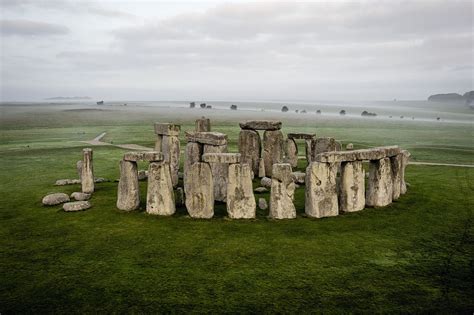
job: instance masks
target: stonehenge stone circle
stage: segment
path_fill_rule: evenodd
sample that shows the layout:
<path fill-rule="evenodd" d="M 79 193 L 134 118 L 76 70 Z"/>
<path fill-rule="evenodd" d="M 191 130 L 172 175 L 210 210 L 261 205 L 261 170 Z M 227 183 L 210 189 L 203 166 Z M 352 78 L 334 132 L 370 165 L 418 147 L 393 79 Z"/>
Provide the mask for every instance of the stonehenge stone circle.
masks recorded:
<path fill-rule="evenodd" d="M 149 165 L 148 176 L 147 199 L 146 212 L 150 214 L 169 216 L 175 214 L 175 205 L 174 194 L 169 164 L 166 162 L 151 162 Z"/>
<path fill-rule="evenodd" d="M 253 190 L 250 165 L 246 164 L 230 164 L 228 168 L 227 201 L 226 201 L 227 211 L 229 218 L 238 219 L 244 219 L 255 218 L 256 212 L 256 204 Z"/>
<path fill-rule="evenodd" d="M 389 205 L 392 201 L 393 190 L 393 186 L 391 166 L 390 159 L 386 157 L 379 160 L 371 160 L 369 164 L 369 178 L 368 185 L 366 193 L 366 205 L 373 207 L 381 207 Z"/>
<path fill-rule="evenodd" d="M 185 180 L 185 186 L 184 184 L 186 198 L 185 202 L 189 215 L 193 218 L 212 218 L 214 214 L 214 184 L 211 169 L 208 163 L 201 162 L 197 162 L 191 165 Z"/>
<path fill-rule="evenodd" d="M 195 123 L 195 131 L 200 132 L 207 132 L 211 131 L 211 126 L 210 119 L 208 118 L 203 117 L 201 118 L 196 120 Z"/>
<path fill-rule="evenodd" d="M 261 153 L 261 142 L 260 137 L 257 131 L 253 130 L 248 130 L 244 129 L 239 132 L 239 151 L 241 155 L 242 162 L 249 164 L 254 174 L 258 176 L 259 172 L 259 165 Z"/>
<path fill-rule="evenodd" d="M 273 164 L 282 163 L 283 159 L 283 153 L 284 149 L 283 147 L 284 143 L 282 131 L 278 130 L 265 130 L 263 137 L 263 157 L 262 155 L 264 161 L 265 171 L 266 176 L 272 176 Z"/>
<path fill-rule="evenodd" d="M 339 210 L 343 212 L 351 212 L 363 210 L 365 207 L 365 172 L 363 168 L 362 161 L 354 161 L 350 162 L 341 162 L 341 175 L 339 193 Z"/>
<path fill-rule="evenodd" d="M 272 181 L 270 197 L 270 210 L 269 217 L 276 219 L 291 219 L 296 218 L 296 210 L 293 203 L 294 195 L 295 185 L 291 176 L 292 171 L 290 163 L 277 163 L 273 164 L 272 177 Z"/>
<path fill-rule="evenodd" d="M 138 169 L 137 162 L 122 160 L 120 162 L 120 177 L 118 186 L 117 201 L 116 205 L 118 209 L 125 211 L 130 211 L 138 209 L 140 201 L 139 192 Z"/>
<path fill-rule="evenodd" d="M 93 193 L 94 191 L 94 185 L 93 162 L 93 154 L 92 149 L 88 148 L 84 148 L 86 149 L 83 149 L 83 160 L 82 167 L 81 180 L 82 192 L 87 193 Z"/>
<path fill-rule="evenodd" d="M 305 212 L 309 217 L 318 218 L 334 216 L 337 216 L 339 212 L 336 178 L 338 165 L 335 163 L 331 163 L 311 162 L 307 168 L 306 172 L 305 205 Z"/>

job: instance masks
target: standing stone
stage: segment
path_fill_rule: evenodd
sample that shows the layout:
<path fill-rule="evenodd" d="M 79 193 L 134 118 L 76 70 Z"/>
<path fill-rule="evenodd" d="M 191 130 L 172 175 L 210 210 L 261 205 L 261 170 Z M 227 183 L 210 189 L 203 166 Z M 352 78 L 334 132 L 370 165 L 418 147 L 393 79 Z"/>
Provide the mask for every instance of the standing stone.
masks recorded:
<path fill-rule="evenodd" d="M 285 144 L 286 149 L 285 151 L 286 155 L 285 162 L 288 163 L 293 167 L 297 167 L 298 161 L 298 148 L 296 143 L 294 139 L 289 138 L 285 140 Z"/>
<path fill-rule="evenodd" d="M 292 172 L 291 165 L 286 163 L 278 163 L 273 165 L 272 175 L 272 182 L 270 198 L 270 212 L 269 217 L 277 219 L 289 219 L 296 218 L 296 210 L 293 203 L 295 186 L 291 174 Z"/>
<path fill-rule="evenodd" d="M 201 162 L 201 157 L 203 153 L 203 145 L 195 142 L 189 142 L 186 144 L 185 153 L 185 158 L 183 167 L 184 169 L 184 178 L 186 178 L 186 175 L 189 170 L 191 165 L 197 162 Z"/>
<path fill-rule="evenodd" d="M 82 192 L 87 193 L 93 193 L 94 191 L 94 186 L 93 163 L 93 154 L 92 149 L 88 148 L 84 148 L 86 149 L 83 149 L 83 158 L 81 178 L 82 190 Z"/>
<path fill-rule="evenodd" d="M 261 142 L 260 137 L 257 131 L 251 130 L 241 130 L 239 134 L 239 152 L 241 153 L 241 157 L 242 163 L 246 163 L 249 164 L 254 174 L 259 174 L 259 162 L 261 154 Z"/>
<path fill-rule="evenodd" d="M 311 158 L 311 146 L 312 140 L 306 139 L 305 142 L 305 151 L 306 159 L 308 164 L 312 161 Z"/>
<path fill-rule="evenodd" d="M 227 210 L 229 218 L 238 219 L 242 219 L 255 218 L 256 212 L 256 204 L 253 190 L 250 165 L 246 164 L 230 164 L 228 168 L 227 201 Z"/>
<path fill-rule="evenodd" d="M 183 206 L 185 203 L 185 198 L 184 189 L 181 187 L 177 187 L 175 191 L 175 202 L 176 206 Z"/>
<path fill-rule="evenodd" d="M 213 188 L 214 184 L 211 169 L 208 163 L 197 162 L 191 165 L 185 180 L 185 192 L 186 198 L 185 202 L 189 215 L 194 218 L 212 218 L 214 214 L 214 197 Z"/>
<path fill-rule="evenodd" d="M 369 180 L 367 189 L 366 194 L 366 205 L 374 207 L 381 207 L 389 205 L 392 202 L 393 188 L 392 176 L 390 160 L 389 158 L 384 158 L 379 160 L 371 160 L 369 164 Z"/>
<path fill-rule="evenodd" d="M 401 152 L 402 156 L 401 171 L 401 177 L 400 181 L 401 183 L 400 192 L 401 194 L 405 194 L 407 191 L 407 189 L 405 179 L 405 171 L 407 164 L 408 166 L 409 159 L 411 155 L 407 150 L 402 150 Z"/>
<path fill-rule="evenodd" d="M 402 153 L 399 154 L 395 156 L 391 157 L 390 158 L 391 167 L 392 175 L 392 188 L 393 186 L 392 193 L 392 200 L 398 200 L 401 194 L 401 179 L 403 155 Z"/>
<path fill-rule="evenodd" d="M 78 174 L 78 178 L 81 179 L 82 175 L 82 168 L 83 162 L 82 160 L 78 160 L 76 163 L 76 169 Z"/>
<path fill-rule="evenodd" d="M 175 204 L 174 195 L 169 165 L 165 162 L 151 162 L 149 165 L 148 176 L 147 201 L 146 212 L 150 214 L 169 216 L 175 214 Z"/>
<path fill-rule="evenodd" d="M 337 216 L 339 212 L 338 206 L 337 189 L 336 180 L 338 164 L 336 163 L 329 163 L 311 162 L 306 171 L 305 212 L 309 217 L 320 218 L 324 217 Z"/>
<path fill-rule="evenodd" d="M 168 163 L 170 167 L 171 177 L 173 187 L 176 187 L 178 183 L 179 160 L 180 156 L 180 142 L 178 136 L 170 136 L 164 135 L 163 138 L 162 148 L 163 156 L 163 161 Z"/>
<path fill-rule="evenodd" d="M 163 135 L 157 135 L 157 137 L 155 141 L 155 148 L 154 150 L 158 152 L 162 152 Z"/>
<path fill-rule="evenodd" d="M 120 178 L 118 186 L 117 203 L 117 208 L 126 211 L 130 211 L 138 209 L 140 201 L 139 198 L 139 191 L 138 170 L 136 162 L 121 160 L 120 163 Z"/>
<path fill-rule="evenodd" d="M 339 206 L 341 211 L 346 212 L 351 212 L 363 210 L 365 206 L 365 172 L 363 168 L 362 161 L 356 161 L 352 162 L 345 162 L 341 163 L 341 176 L 339 188 Z"/>
<path fill-rule="evenodd" d="M 261 178 L 265 177 L 266 176 L 265 173 L 265 167 L 263 158 L 261 158 L 260 157 L 259 162 L 258 177 Z"/>
<path fill-rule="evenodd" d="M 282 163 L 283 159 L 283 148 L 284 144 L 283 135 L 280 130 L 265 130 L 263 137 L 263 156 L 265 171 L 266 176 L 272 176 L 273 164 Z"/>
<path fill-rule="evenodd" d="M 326 137 L 318 137 L 320 138 L 313 139 L 311 143 L 311 161 L 315 161 L 315 158 L 318 154 L 326 152 L 337 151 L 338 147 L 340 151 L 340 144 L 337 143 L 334 138 Z"/>
<path fill-rule="evenodd" d="M 196 120 L 195 123 L 195 131 L 202 132 L 207 132 L 211 131 L 211 126 L 210 119 L 208 118 L 203 117 L 201 118 Z"/>
<path fill-rule="evenodd" d="M 228 168 L 228 164 L 220 163 L 209 163 L 212 172 L 214 187 L 214 200 L 225 202 L 226 201 L 227 189 Z M 204 147 L 203 153 L 227 153 L 227 144 L 223 145 L 211 145 L 205 144 Z"/>

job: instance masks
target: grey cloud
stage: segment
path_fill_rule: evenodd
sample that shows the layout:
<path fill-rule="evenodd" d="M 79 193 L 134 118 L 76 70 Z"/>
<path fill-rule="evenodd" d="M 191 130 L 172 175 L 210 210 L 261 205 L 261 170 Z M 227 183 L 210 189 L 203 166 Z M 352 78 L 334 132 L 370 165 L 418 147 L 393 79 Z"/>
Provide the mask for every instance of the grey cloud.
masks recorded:
<path fill-rule="evenodd" d="M 60 35 L 64 35 L 70 32 L 69 28 L 63 25 L 37 21 L 25 20 L 15 19 L 17 20 L 0 20 L 0 32 L 2 36 L 9 36 L 13 35 L 22 36 L 39 36 Z"/>

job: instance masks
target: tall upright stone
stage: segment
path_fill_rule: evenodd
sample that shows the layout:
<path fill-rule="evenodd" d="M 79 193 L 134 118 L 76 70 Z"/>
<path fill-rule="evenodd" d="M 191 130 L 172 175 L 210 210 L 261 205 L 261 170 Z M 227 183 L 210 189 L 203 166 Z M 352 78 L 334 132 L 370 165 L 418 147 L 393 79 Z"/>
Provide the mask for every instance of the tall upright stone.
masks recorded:
<path fill-rule="evenodd" d="M 224 163 L 209 163 L 213 177 L 214 193 L 214 200 L 225 202 L 226 201 L 227 191 L 228 166 L 228 165 Z M 221 145 L 214 145 L 204 144 L 203 154 L 210 153 L 227 153 L 227 144 Z"/>
<path fill-rule="evenodd" d="M 335 163 L 329 163 L 311 162 L 306 170 L 305 189 L 305 213 L 310 217 L 319 218 L 326 217 L 337 216 L 339 212 L 338 203 L 336 178 L 338 165 Z"/>
<path fill-rule="evenodd" d="M 201 118 L 196 120 L 195 123 L 195 131 L 202 132 L 207 132 L 211 131 L 211 125 L 210 120 L 209 118 L 201 117 Z"/>
<path fill-rule="evenodd" d="M 238 219 L 244 219 L 255 218 L 256 212 L 256 204 L 253 190 L 251 174 L 251 167 L 247 164 L 230 164 L 228 172 L 227 197 L 226 205 L 229 218 Z"/>
<path fill-rule="evenodd" d="M 138 209 L 140 201 L 139 198 L 139 187 L 138 172 L 137 163 L 132 161 L 120 160 L 120 178 L 118 186 L 117 199 L 117 208 L 126 211 L 130 211 Z"/>
<path fill-rule="evenodd" d="M 146 212 L 150 214 L 169 216 L 175 214 L 175 204 L 173 187 L 170 172 L 170 167 L 168 163 L 164 162 L 152 162 L 149 164 L 148 175 L 147 200 Z"/>
<path fill-rule="evenodd" d="M 270 210 L 269 217 L 277 219 L 289 219 L 296 218 L 296 210 L 293 203 L 294 197 L 295 185 L 292 176 L 292 172 L 291 165 L 287 163 L 279 163 L 273 164 L 272 177 L 272 181 L 270 197 Z"/>
<path fill-rule="evenodd" d="M 86 149 L 83 149 L 83 158 L 81 178 L 82 192 L 85 193 L 93 193 L 94 191 L 94 185 L 93 162 L 93 153 L 92 149 L 88 148 L 84 148 Z"/>
<path fill-rule="evenodd" d="M 288 163 L 293 167 L 297 167 L 298 161 L 298 148 L 296 143 L 294 139 L 290 138 L 289 138 L 285 140 L 285 148 L 286 146 L 285 155 L 285 162 Z"/>
<path fill-rule="evenodd" d="M 351 212 L 363 210 L 365 206 L 365 172 L 361 161 L 355 161 L 351 162 L 341 162 L 341 176 L 339 190 L 339 210 L 345 212 Z"/>
<path fill-rule="evenodd" d="M 188 142 L 186 145 L 185 150 L 184 163 L 183 168 L 184 174 L 184 178 L 187 178 L 186 177 L 191 165 L 197 162 L 201 162 L 201 157 L 203 153 L 203 145 L 199 143 L 195 142 Z"/>
<path fill-rule="evenodd" d="M 162 149 L 164 161 L 168 163 L 170 168 L 171 176 L 173 187 L 176 187 L 178 184 L 178 176 L 180 160 L 180 141 L 178 136 L 173 136 L 163 135 Z"/>
<path fill-rule="evenodd" d="M 81 180 L 82 174 L 82 166 L 83 162 L 82 160 L 78 160 L 76 163 L 76 168 L 79 180 L 80 178 Z"/>
<path fill-rule="evenodd" d="M 266 176 L 272 176 L 273 164 L 282 163 L 283 159 L 284 145 L 284 139 L 281 130 L 265 130 L 263 137 L 263 155 L 262 157 L 264 161 L 265 172 Z"/>
<path fill-rule="evenodd" d="M 315 161 L 316 154 L 317 155 L 321 153 L 335 151 L 340 151 L 340 145 L 334 138 L 328 137 L 319 137 L 317 138 L 312 140 L 311 143 L 311 161 Z"/>
<path fill-rule="evenodd" d="M 403 159 L 403 155 L 402 153 L 398 154 L 398 155 L 390 157 L 391 168 L 392 174 L 392 200 L 396 200 L 400 198 L 401 192 L 402 167 Z"/>
<path fill-rule="evenodd" d="M 261 142 L 260 137 L 257 131 L 253 130 L 248 130 L 242 129 L 239 134 L 239 151 L 241 154 L 242 163 L 246 163 L 249 164 L 254 174 L 258 176 L 259 172 L 259 161 L 261 154 Z"/>
<path fill-rule="evenodd" d="M 184 185 L 186 198 L 185 202 L 189 215 L 194 218 L 212 218 L 214 214 L 214 184 L 211 169 L 208 163 L 196 162 L 190 166 L 190 168 L 186 177 Z"/>
<path fill-rule="evenodd" d="M 313 140 L 306 139 L 305 142 L 305 154 L 308 165 L 312 162 L 312 154 L 311 150 L 312 142 Z"/>
<path fill-rule="evenodd" d="M 405 174 L 406 166 L 408 165 L 409 159 L 411 155 L 409 151 L 405 150 L 402 150 L 401 152 L 402 156 L 401 171 L 401 176 L 400 180 L 401 184 L 400 191 L 401 194 L 405 194 L 407 192 L 407 188 L 405 180 Z"/>
<path fill-rule="evenodd" d="M 373 207 L 381 207 L 389 205 L 392 201 L 393 189 L 392 175 L 390 159 L 388 158 L 384 158 L 379 160 L 371 160 L 369 164 L 369 174 L 368 185 L 366 193 L 366 205 Z"/>

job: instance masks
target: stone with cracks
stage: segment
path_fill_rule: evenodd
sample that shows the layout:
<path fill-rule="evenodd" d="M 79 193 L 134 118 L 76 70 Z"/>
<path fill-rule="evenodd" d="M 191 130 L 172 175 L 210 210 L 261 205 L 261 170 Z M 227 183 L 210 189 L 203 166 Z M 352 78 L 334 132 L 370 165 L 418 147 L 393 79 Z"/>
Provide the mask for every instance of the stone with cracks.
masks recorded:
<path fill-rule="evenodd" d="M 69 202 L 70 200 L 69 196 L 67 194 L 63 193 L 53 193 L 45 196 L 42 200 L 42 204 L 47 206 L 51 206 L 60 204 L 65 202 Z"/>
<path fill-rule="evenodd" d="M 227 135 L 219 132 L 185 132 L 185 136 L 187 141 L 190 142 L 197 142 L 202 144 L 206 144 L 219 146 L 220 145 L 226 145 L 227 143 Z"/>
<path fill-rule="evenodd" d="M 225 202 L 226 201 L 227 189 L 228 164 L 218 163 L 209 163 L 212 172 L 214 185 L 214 200 Z M 227 145 L 216 146 L 210 145 L 204 145 L 203 156 L 207 153 L 227 153 Z"/>
<path fill-rule="evenodd" d="M 262 157 L 264 161 L 265 173 L 266 176 L 272 176 L 273 164 L 282 163 L 283 159 L 284 145 L 283 133 L 279 130 L 265 130 L 263 137 L 263 152 Z"/>
<path fill-rule="evenodd" d="M 251 130 L 241 130 L 239 134 L 239 150 L 241 157 L 242 163 L 246 163 L 249 164 L 254 174 L 259 175 L 259 164 L 261 153 L 261 142 L 260 137 L 257 131 Z"/>
<path fill-rule="evenodd" d="M 384 159 L 370 161 L 369 166 L 369 174 L 368 185 L 366 193 L 366 205 L 373 207 L 383 207 L 389 205 L 392 201 L 393 191 L 393 187 L 391 165 L 389 158 L 382 158 Z"/>
<path fill-rule="evenodd" d="M 169 123 L 155 123 L 154 126 L 155 130 L 155 134 L 159 135 L 174 136 L 179 136 L 180 132 L 180 125 Z"/>
<path fill-rule="evenodd" d="M 176 136 L 168 136 L 164 135 L 163 138 L 162 148 L 163 156 L 163 161 L 169 164 L 172 183 L 175 188 L 178 184 L 179 177 L 178 176 L 180 161 L 180 139 Z"/>
<path fill-rule="evenodd" d="M 391 157 L 390 158 L 391 167 L 392 175 L 392 201 L 395 200 L 399 199 L 399 198 L 401 194 L 401 178 L 403 158 L 403 154 L 401 153 L 395 156 Z"/>
<path fill-rule="evenodd" d="M 122 160 L 120 163 L 120 178 L 118 186 L 117 201 L 116 205 L 118 209 L 125 211 L 130 211 L 138 209 L 140 201 L 139 198 L 139 190 L 138 171 L 136 162 L 126 161 Z"/>
<path fill-rule="evenodd" d="M 157 137 L 155 141 L 155 146 L 154 150 L 158 152 L 162 152 L 162 147 L 163 135 L 157 135 Z"/>
<path fill-rule="evenodd" d="M 168 216 L 175 214 L 175 202 L 169 164 L 165 162 L 153 162 L 149 164 L 148 175 L 147 200 L 146 212 L 150 214 Z"/>
<path fill-rule="evenodd" d="M 337 216 L 339 212 L 337 190 L 336 178 L 338 166 L 336 163 L 329 163 L 311 162 L 307 168 L 306 172 L 305 207 L 305 213 L 310 217 L 317 218 Z"/>
<path fill-rule="evenodd" d="M 204 162 L 211 163 L 218 163 L 231 164 L 240 163 L 241 158 L 241 154 L 239 153 L 207 153 L 203 154 L 202 159 Z"/>
<path fill-rule="evenodd" d="M 85 201 L 90 199 L 92 195 L 90 194 L 79 192 L 73 192 L 70 197 L 70 198 L 75 200 L 78 201 Z"/>
<path fill-rule="evenodd" d="M 253 190 L 250 165 L 246 164 L 231 164 L 228 168 L 227 200 L 226 201 L 227 211 L 229 218 L 236 219 L 244 219 L 255 218 L 256 212 L 256 204 Z"/>
<path fill-rule="evenodd" d="M 164 160 L 163 159 L 163 155 L 161 152 L 155 151 L 134 151 L 130 152 L 126 152 L 123 157 L 123 160 L 128 161 L 136 162 L 141 161 L 155 162 Z"/>
<path fill-rule="evenodd" d="M 342 212 L 351 212 L 363 210 L 365 206 L 365 172 L 363 168 L 362 161 L 356 161 L 352 162 L 343 162 L 341 165 L 341 177 L 339 187 L 339 207 Z"/>
<path fill-rule="evenodd" d="M 259 162 L 258 177 L 261 178 L 265 177 L 266 176 L 265 173 L 265 167 L 263 158 L 261 158 L 260 157 Z"/>
<path fill-rule="evenodd" d="M 90 208 L 91 206 L 90 202 L 88 201 L 77 201 L 73 202 L 69 202 L 64 204 L 63 206 L 63 210 L 67 212 L 69 212 L 82 211 Z"/>
<path fill-rule="evenodd" d="M 83 158 L 81 178 L 82 192 L 87 193 L 93 193 L 94 191 L 94 185 L 93 162 L 93 154 L 92 149 L 88 148 L 84 148 L 86 149 L 83 149 Z"/>
<path fill-rule="evenodd" d="M 250 121 L 240 122 L 239 124 L 241 129 L 260 130 L 280 130 L 282 125 L 282 121 L 262 120 L 253 120 L 255 121 Z"/>
<path fill-rule="evenodd" d="M 312 140 L 305 140 L 305 153 L 306 159 L 308 163 L 309 164 L 312 160 L 311 152 Z"/>
<path fill-rule="evenodd" d="M 326 137 L 318 137 L 320 138 L 313 139 L 311 142 L 311 160 L 316 162 L 315 158 L 318 154 L 326 152 L 337 151 L 338 146 L 336 141 L 334 138 Z"/>
<path fill-rule="evenodd" d="M 193 142 L 189 142 L 186 144 L 183 169 L 184 171 L 184 178 L 187 178 L 186 177 L 191 165 L 197 162 L 201 162 L 201 157 L 203 153 L 203 145 L 199 143 Z"/>
<path fill-rule="evenodd" d="M 258 205 L 259 209 L 264 210 L 268 209 L 268 204 L 265 198 L 259 198 L 258 203 Z"/>
<path fill-rule="evenodd" d="M 288 139 L 296 139 L 311 140 L 316 138 L 316 134 L 304 133 L 288 133 L 287 136 Z"/>
<path fill-rule="evenodd" d="M 78 160 L 76 163 L 76 168 L 78 175 L 79 179 L 81 179 L 82 173 L 82 166 L 83 162 L 82 160 Z"/>
<path fill-rule="evenodd" d="M 213 191 L 214 184 L 211 169 L 208 163 L 196 162 L 190 166 L 185 181 L 185 186 L 184 184 L 186 198 L 185 202 L 189 215 L 194 218 L 212 218 L 214 214 L 214 195 Z"/>
<path fill-rule="evenodd" d="M 267 188 L 271 188 L 271 178 L 267 177 L 263 177 L 260 182 L 262 184 L 260 185 Z"/>
<path fill-rule="evenodd" d="M 378 147 L 367 149 L 356 150 L 350 151 L 328 152 L 319 154 L 314 158 L 314 161 L 331 163 L 334 162 L 345 162 L 361 160 L 378 160 L 386 157 L 390 157 L 398 155 L 402 150 L 397 146 L 387 146 L 385 147 Z"/>
<path fill-rule="evenodd" d="M 272 175 L 272 181 L 270 197 L 270 210 L 269 217 L 277 219 L 289 219 L 296 218 L 296 210 L 293 203 L 295 186 L 291 176 L 292 169 L 290 164 L 286 163 L 278 163 L 273 165 Z"/>
<path fill-rule="evenodd" d="M 290 164 L 292 167 L 296 167 L 298 163 L 298 148 L 296 142 L 291 138 L 289 138 L 285 140 L 285 148 L 286 146 L 285 155 L 285 162 Z"/>
<path fill-rule="evenodd" d="M 211 131 L 211 126 L 210 119 L 208 118 L 203 117 L 201 118 L 196 120 L 195 123 L 195 131 L 202 132 L 207 132 Z"/>
<path fill-rule="evenodd" d="M 409 159 L 411 155 L 407 150 L 403 150 L 401 151 L 402 157 L 401 169 L 400 188 L 400 192 L 401 194 L 405 194 L 407 191 L 407 184 L 405 181 L 405 171 L 407 164 L 408 166 Z"/>

